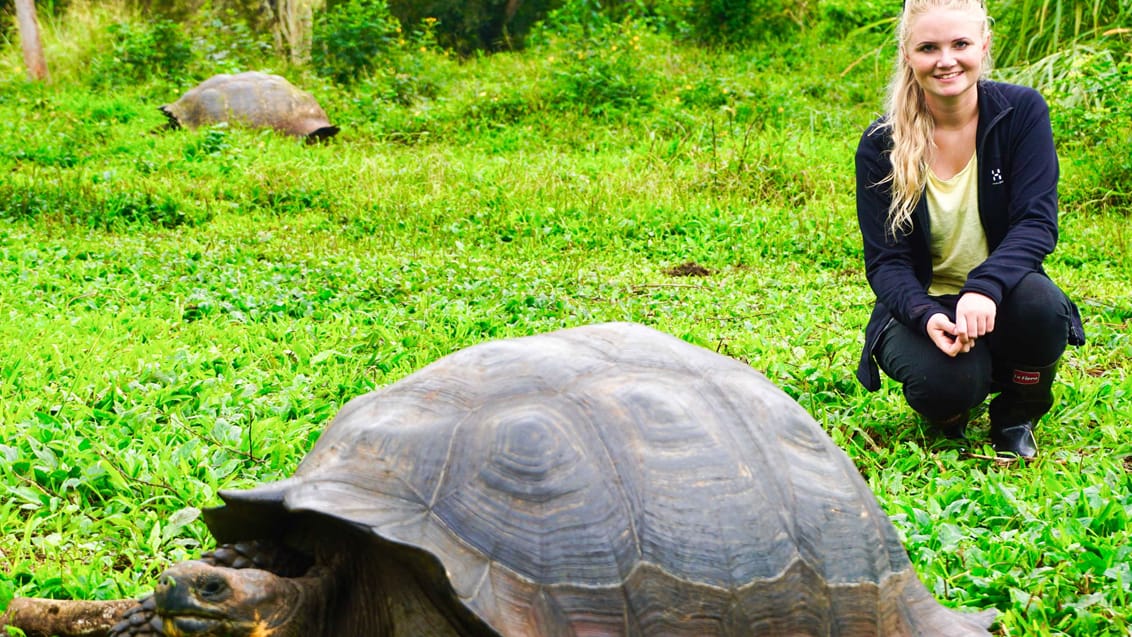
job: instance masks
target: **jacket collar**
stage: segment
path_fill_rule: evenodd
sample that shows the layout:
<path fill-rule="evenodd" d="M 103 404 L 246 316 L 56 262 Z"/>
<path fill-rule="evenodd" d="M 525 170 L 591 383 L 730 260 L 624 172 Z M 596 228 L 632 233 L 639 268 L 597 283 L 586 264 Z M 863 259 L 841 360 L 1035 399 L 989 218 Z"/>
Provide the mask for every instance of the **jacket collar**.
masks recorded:
<path fill-rule="evenodd" d="M 978 147 L 981 148 L 986 136 L 991 129 L 996 124 L 1014 108 L 1002 93 L 998 83 L 988 80 L 980 80 L 977 85 L 978 97 L 979 119 L 977 133 Z"/>

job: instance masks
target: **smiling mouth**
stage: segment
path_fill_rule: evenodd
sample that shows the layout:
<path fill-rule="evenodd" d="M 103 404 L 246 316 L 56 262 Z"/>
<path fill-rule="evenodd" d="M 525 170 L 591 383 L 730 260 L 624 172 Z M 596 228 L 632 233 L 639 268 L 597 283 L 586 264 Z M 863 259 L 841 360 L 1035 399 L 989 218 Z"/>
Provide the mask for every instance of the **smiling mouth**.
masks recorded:
<path fill-rule="evenodd" d="M 947 74 L 936 75 L 937 79 L 942 80 L 947 80 L 952 79 L 961 75 L 961 71 L 954 71 L 956 72 L 945 73 Z"/>

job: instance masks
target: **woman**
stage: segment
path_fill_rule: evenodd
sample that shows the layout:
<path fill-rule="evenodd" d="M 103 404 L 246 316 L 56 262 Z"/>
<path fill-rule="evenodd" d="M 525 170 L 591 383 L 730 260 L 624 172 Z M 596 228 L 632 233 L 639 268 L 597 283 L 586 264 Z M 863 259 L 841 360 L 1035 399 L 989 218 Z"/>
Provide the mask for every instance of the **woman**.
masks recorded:
<path fill-rule="evenodd" d="M 878 300 L 866 329 L 866 341 L 857 376 L 869 392 L 881 388 L 878 366 L 902 385 L 907 403 L 948 437 L 963 438 L 969 415 L 991 392 L 1001 392 L 990 404 L 991 438 L 997 453 L 1032 458 L 1038 453 L 1032 429 L 1053 404 L 1052 389 L 1057 364 L 1068 343 L 1079 345 L 1085 340 L 1077 308 L 1045 274 L 1041 263 L 1056 245 L 1058 163 L 1046 104 L 1036 90 L 987 80 L 991 36 L 986 11 L 978 0 L 907 0 L 897 31 L 899 52 L 885 116 L 870 125 L 861 138 L 856 156 L 857 206 L 868 280 Z"/>

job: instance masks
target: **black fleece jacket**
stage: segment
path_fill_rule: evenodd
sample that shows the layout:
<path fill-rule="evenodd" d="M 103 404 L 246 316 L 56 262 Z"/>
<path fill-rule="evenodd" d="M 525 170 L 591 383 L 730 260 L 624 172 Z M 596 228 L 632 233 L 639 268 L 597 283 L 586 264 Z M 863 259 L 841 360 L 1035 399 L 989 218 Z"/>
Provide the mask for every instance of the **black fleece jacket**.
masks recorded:
<path fill-rule="evenodd" d="M 1046 102 L 1036 90 L 1021 86 L 982 80 L 978 85 L 979 116 L 977 138 L 979 216 L 988 241 L 989 258 L 971 271 L 960 293 L 978 292 L 1000 303 L 1021 279 L 1032 272 L 1044 273 L 1042 261 L 1055 247 L 1058 236 L 1058 164 Z M 866 276 L 878 300 L 866 328 L 865 343 L 856 376 L 869 391 L 880 389 L 880 375 L 872 355 L 877 342 L 890 320 L 895 320 L 926 334 L 926 322 L 934 313 L 954 314 L 926 292 L 932 277 L 929 217 L 926 200 L 922 196 L 914 212 L 912 230 L 893 237 L 886 224 L 891 197 L 889 183 L 880 183 L 891 173 L 891 135 L 878 118 L 863 133 L 856 154 L 857 212 L 863 241 Z M 1077 308 L 1070 303 L 1074 314 L 1068 341 L 1077 346 L 1085 341 Z"/>

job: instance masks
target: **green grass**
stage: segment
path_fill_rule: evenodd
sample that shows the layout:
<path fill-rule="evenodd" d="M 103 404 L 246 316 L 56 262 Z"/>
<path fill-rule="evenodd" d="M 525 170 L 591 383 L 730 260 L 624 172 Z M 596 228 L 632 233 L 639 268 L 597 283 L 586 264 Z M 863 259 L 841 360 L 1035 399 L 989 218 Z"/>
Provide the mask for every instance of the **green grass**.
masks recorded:
<path fill-rule="evenodd" d="M 1132 628 L 1129 517 L 1132 513 L 1131 379 L 1132 237 L 1126 210 L 1099 207 L 1076 186 L 1099 158 L 1087 152 L 1087 128 L 1061 147 L 1065 173 L 1061 244 L 1046 264 L 1052 277 L 1080 303 L 1091 342 L 1067 353 L 1056 390 L 1059 401 L 1038 432 L 1043 456 L 1028 465 L 1001 465 L 935 439 L 909 412 L 894 385 L 867 395 L 852 378 L 871 295 L 864 280 L 853 202 L 852 155 L 857 137 L 879 107 L 887 64 L 850 64 L 864 50 L 855 43 L 801 42 L 740 52 L 709 52 L 631 30 L 616 37 L 633 53 L 586 50 L 553 39 L 524 53 L 470 59 L 426 58 L 416 79 L 436 93 L 400 103 L 371 83 L 340 88 L 296 70 L 295 79 L 318 94 L 343 133 L 328 146 L 305 146 L 273 134 L 231 128 L 155 133 L 164 120 L 155 108 L 184 90 L 159 79 L 92 93 L 77 71 L 64 69 L 47 88 L 24 84 L 9 49 L 0 62 L 0 296 L 0 607 L 13 595 L 111 598 L 144 593 L 162 569 L 211 545 L 198 509 L 216 503 L 215 492 L 287 476 L 339 406 L 352 396 L 394 381 L 446 354 L 481 341 L 615 319 L 644 323 L 752 364 L 793 395 L 854 459 L 901 531 L 922 579 L 949 606 L 1000 609 L 1003 635 L 1127 635 Z M 603 94 L 586 69 L 603 65 L 628 93 Z M 708 276 L 678 277 L 671 270 L 690 261 L 708 269 Z M 973 426 L 977 442 L 986 439 L 983 416 Z"/>

